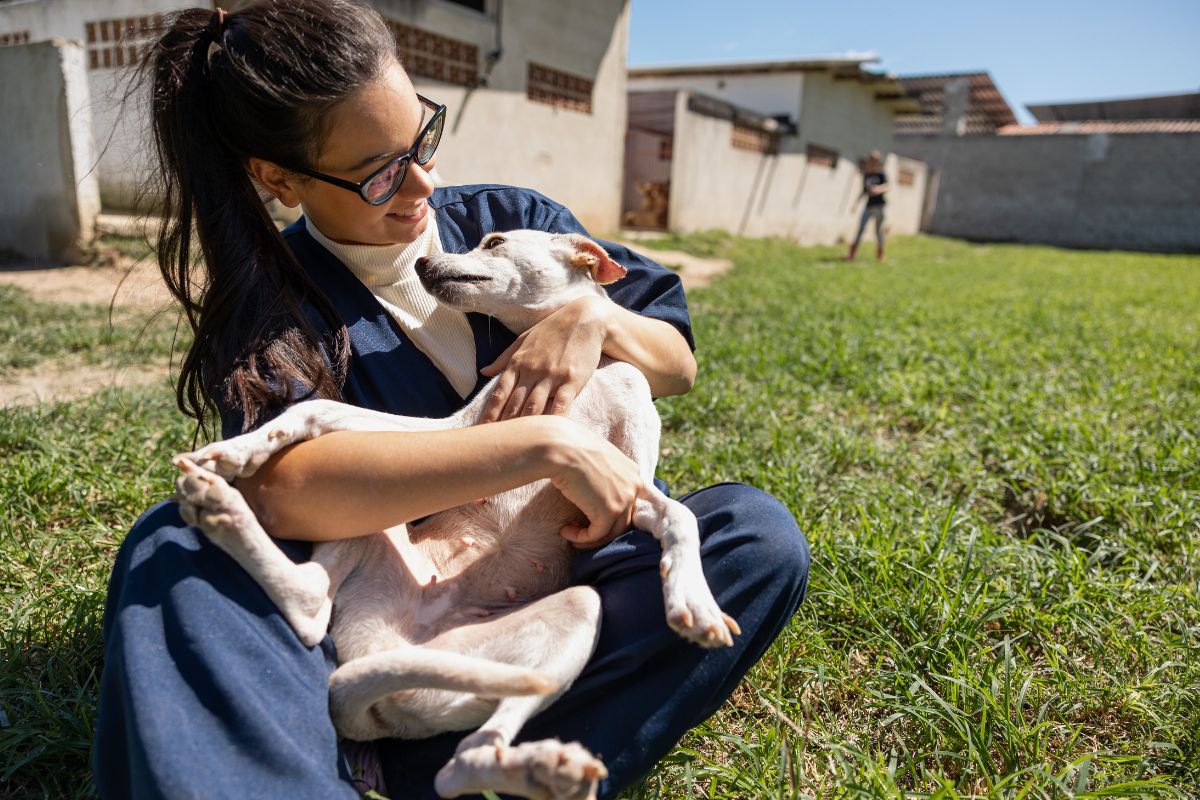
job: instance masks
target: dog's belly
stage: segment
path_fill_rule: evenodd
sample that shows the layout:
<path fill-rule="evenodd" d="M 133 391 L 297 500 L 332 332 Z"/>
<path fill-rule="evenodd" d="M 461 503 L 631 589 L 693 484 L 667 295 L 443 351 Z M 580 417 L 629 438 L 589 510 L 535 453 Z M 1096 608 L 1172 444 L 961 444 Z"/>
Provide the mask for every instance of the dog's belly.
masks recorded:
<path fill-rule="evenodd" d="M 563 525 L 578 519 L 577 509 L 546 481 L 534 484 L 430 516 L 408 530 L 403 525 L 384 533 L 363 537 L 358 565 L 340 586 L 335 599 L 331 633 L 341 663 L 405 644 L 422 644 L 448 630 L 506 612 L 568 586 L 573 548 L 558 533 Z"/>

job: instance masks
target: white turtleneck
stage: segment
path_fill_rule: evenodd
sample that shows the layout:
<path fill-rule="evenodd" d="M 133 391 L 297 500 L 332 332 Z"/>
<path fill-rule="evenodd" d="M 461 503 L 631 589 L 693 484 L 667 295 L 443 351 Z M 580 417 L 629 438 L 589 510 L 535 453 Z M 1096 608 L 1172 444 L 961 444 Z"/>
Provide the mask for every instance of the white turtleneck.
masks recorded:
<path fill-rule="evenodd" d="M 459 395 L 465 398 L 474 388 L 479 376 L 476 368 L 474 337 L 465 313 L 442 306 L 422 286 L 414 270 L 415 261 L 420 257 L 444 252 L 438 235 L 435 210 L 429 207 L 427 227 L 413 243 L 392 245 L 354 245 L 335 242 L 323 235 L 306 215 L 306 228 L 314 239 L 342 261 L 373 294 L 396 321 L 417 348 L 427 356 L 447 378 Z"/>

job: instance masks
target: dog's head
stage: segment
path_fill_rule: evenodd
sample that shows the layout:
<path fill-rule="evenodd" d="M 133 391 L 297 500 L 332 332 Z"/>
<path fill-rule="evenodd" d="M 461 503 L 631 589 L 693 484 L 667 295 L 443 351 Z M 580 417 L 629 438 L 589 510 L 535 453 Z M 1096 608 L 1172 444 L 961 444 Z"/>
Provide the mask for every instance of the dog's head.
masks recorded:
<path fill-rule="evenodd" d="M 588 295 L 606 295 L 599 287 L 623 278 L 627 270 L 610 258 L 604 249 L 586 237 L 575 234 L 555 234 L 531 230 L 488 234 L 474 250 L 464 254 L 441 254 L 418 259 L 415 269 L 426 290 L 443 304 L 461 311 L 475 311 L 496 317 L 513 331 L 520 332 L 574 299 Z"/>

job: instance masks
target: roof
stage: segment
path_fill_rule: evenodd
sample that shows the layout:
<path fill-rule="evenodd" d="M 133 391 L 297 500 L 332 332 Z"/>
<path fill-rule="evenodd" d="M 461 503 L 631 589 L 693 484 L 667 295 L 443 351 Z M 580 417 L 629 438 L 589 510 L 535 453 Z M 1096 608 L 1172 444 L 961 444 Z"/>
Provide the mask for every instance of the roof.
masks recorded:
<path fill-rule="evenodd" d="M 992 133 L 1002 126 L 1016 124 L 1016 116 L 988 73 L 984 71 L 901 76 L 898 80 L 904 90 L 919 98 L 920 113 L 898 115 L 895 119 L 895 134 L 939 133 L 943 122 L 945 88 L 952 81 L 964 78 L 969 84 L 969 96 L 964 134 Z"/>
<path fill-rule="evenodd" d="M 765 74 L 770 73 L 861 69 L 861 64 L 878 63 L 879 58 L 873 54 L 864 56 L 818 57 L 791 59 L 776 59 L 700 62 L 682 64 L 633 67 L 628 69 L 628 77 L 644 77 L 707 76 L 741 74 Z"/>
<path fill-rule="evenodd" d="M 1015 125 L 1005 126 L 995 132 L 1002 136 L 1052 135 L 1129 134 L 1152 133 L 1200 133 L 1200 119 L 1195 120 L 1141 120 L 1044 122 L 1027 126 Z"/>
<path fill-rule="evenodd" d="M 878 62 L 879 58 L 871 53 L 863 56 L 846 56 L 738 61 L 724 61 L 638 67 L 628 69 L 628 78 L 635 81 L 639 78 L 679 78 L 814 72 L 828 72 L 837 80 L 852 80 L 875 87 L 875 100 L 889 103 L 896 113 L 917 111 L 916 101 L 901 85 L 893 74 L 867 70 L 864 65 Z"/>
<path fill-rule="evenodd" d="M 1200 120 L 1200 93 L 1180 94 L 1119 99 L 1030 105 L 1025 106 L 1039 122 L 1046 122 L 1097 120 Z"/>

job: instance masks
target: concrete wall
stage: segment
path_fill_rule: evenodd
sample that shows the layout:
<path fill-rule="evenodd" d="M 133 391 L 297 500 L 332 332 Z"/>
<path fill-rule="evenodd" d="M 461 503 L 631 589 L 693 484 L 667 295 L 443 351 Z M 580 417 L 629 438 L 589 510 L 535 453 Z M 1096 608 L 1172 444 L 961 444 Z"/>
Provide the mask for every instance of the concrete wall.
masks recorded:
<path fill-rule="evenodd" d="M 92 168 L 95 162 L 84 51 L 78 43 L 56 40 L 0 48 L 0 118 L 5 121 L 0 130 L 0 153 L 4 153 L 4 180 L 0 182 L 0 254 L 46 265 L 77 262 L 81 257 L 80 245 L 92 239 L 100 204 L 97 178 Z"/>
<path fill-rule="evenodd" d="M 811 143 L 838 150 L 842 156 L 857 159 L 875 148 L 887 153 L 892 145 L 893 114 L 890 105 L 875 99 L 876 87 L 851 79 L 836 79 L 830 71 L 810 70 L 801 72 L 717 76 L 705 75 L 683 75 L 667 77 L 636 77 L 629 80 L 630 89 L 638 92 L 668 89 L 684 89 L 721 100 L 765 116 L 787 115 L 798 127 L 797 135 L 783 143 L 797 153 Z"/>
<path fill-rule="evenodd" d="M 91 99 L 91 114 L 98 159 L 97 169 L 101 198 L 105 208 L 131 208 L 141 189 L 152 155 L 144 137 L 149 125 L 145 92 L 135 92 L 128 102 L 124 102 L 133 72 L 129 67 L 86 69 Z M 0 4 L 0 31 L 29 30 L 33 41 L 60 37 L 86 43 L 86 23 L 104 20 L 134 18 L 204 5 L 193 0 L 106 0 L 102 3 L 85 0 L 18 0 L 18 2 Z"/>
<path fill-rule="evenodd" d="M 798 117 L 803 100 L 805 73 L 797 71 L 785 73 L 716 76 L 712 75 L 681 75 L 666 77 L 634 77 L 629 80 L 630 90 L 651 91 L 684 89 L 725 101 L 765 116 L 788 115 L 794 120 Z"/>
<path fill-rule="evenodd" d="M 838 151 L 841 157 L 855 163 L 875 148 L 886 154 L 892 149 L 893 112 L 890 105 L 875 99 L 876 87 L 855 80 L 837 79 L 827 72 L 811 72 L 804 75 L 804 100 L 801 106 L 798 129 L 797 150 L 806 148 L 809 143 L 821 145 Z"/>
<path fill-rule="evenodd" d="M 501 22 L 503 54 L 489 77 L 487 89 L 468 90 L 462 87 L 415 79 L 419 91 L 449 106 L 448 125 L 439 151 L 438 176 L 446 184 L 493 182 L 529 186 L 566 205 L 588 229 L 599 232 L 617 230 L 621 206 L 624 141 L 626 132 L 625 64 L 627 60 L 629 9 L 628 0 L 594 0 L 570 2 L 559 0 L 524 0 L 521 4 L 505 3 Z M 387 17 L 478 45 L 481 56 L 495 47 L 495 19 L 448 3 L 375 0 L 374 6 Z M 529 61 L 593 80 L 592 110 L 590 114 L 531 101 L 525 96 Z"/>
<path fill-rule="evenodd" d="M 616 230 L 620 214 L 625 123 L 625 65 L 627 58 L 629 0 L 524 0 L 504 4 L 500 30 L 503 54 L 490 75 L 487 88 L 474 89 L 417 78 L 419 91 L 449 106 L 448 126 L 439 153 L 438 178 L 445 183 L 501 182 L 532 187 L 567 205 L 589 229 Z M 101 191 L 106 207 L 129 207 L 139 190 L 151 155 L 145 137 L 149 122 L 143 92 L 123 106 L 129 69 L 90 70 Z M 187 0 L 25 0 L 0 4 L 0 31 L 29 30 L 33 39 L 59 36 L 84 40 L 86 21 L 134 17 L 206 4 Z M 372 6 L 391 19 L 478 46 L 481 59 L 497 45 L 495 14 L 483 14 L 443 0 L 374 0 Z M 527 70 L 530 60 L 593 81 L 591 114 L 529 101 L 526 97 Z"/>
<path fill-rule="evenodd" d="M 832 244 L 853 239 L 861 209 L 862 177 L 855 160 L 868 152 L 849 153 L 844 149 L 835 167 L 809 163 L 800 136 L 783 137 L 779 154 L 756 153 L 731 147 L 732 122 L 688 111 L 686 91 L 677 94 L 677 112 L 671 174 L 669 226 L 672 230 L 689 231 L 718 228 L 749 236 L 784 236 L 805 244 Z M 890 183 L 886 229 L 890 234 L 912 234 L 918 231 L 927 175 L 923 163 L 889 156 L 885 167 Z M 913 184 L 900 186 L 897 173 L 902 167 L 913 174 Z M 831 124 L 829 134 L 838 144 Z"/>
<path fill-rule="evenodd" d="M 988 136 L 901 136 L 896 139 L 898 151 L 925 161 L 938 170 L 939 190 L 927 228 L 931 233 L 980 240 L 1031 242 L 1077 247 L 1200 252 L 1200 134 L 1156 134 Z"/>

